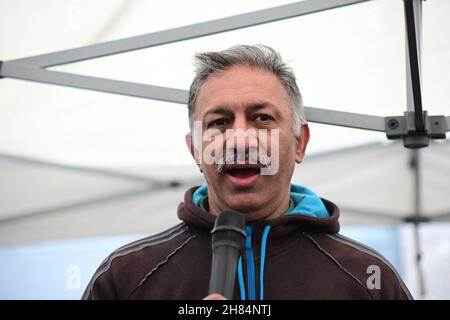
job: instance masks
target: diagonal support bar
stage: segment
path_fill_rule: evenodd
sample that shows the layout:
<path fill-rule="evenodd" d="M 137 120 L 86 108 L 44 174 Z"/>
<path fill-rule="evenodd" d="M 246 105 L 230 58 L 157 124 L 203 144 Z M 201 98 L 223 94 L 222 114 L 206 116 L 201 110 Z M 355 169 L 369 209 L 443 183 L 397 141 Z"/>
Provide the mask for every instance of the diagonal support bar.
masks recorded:
<path fill-rule="evenodd" d="M 367 1 L 370 0 L 307 0 L 294 3 L 224 18 L 190 25 L 142 35 L 82 47 L 45 54 L 12 60 L 9 62 L 14 62 L 31 65 L 44 68 L 121 53 L 166 44 L 239 29 L 313 13 L 345 6 Z"/>
<path fill-rule="evenodd" d="M 305 112 L 307 120 L 311 122 L 352 128 L 376 131 L 385 132 L 385 118 L 383 117 L 371 115 L 361 114 L 325 109 L 305 107 Z"/>
<path fill-rule="evenodd" d="M 433 215 L 433 220 L 436 221 L 441 221 L 450 219 L 450 211 L 446 211 L 448 212 L 445 212 L 438 214 L 434 216 Z"/>
<path fill-rule="evenodd" d="M 161 180 L 141 175 L 137 175 L 129 173 L 109 170 L 101 168 L 71 165 L 39 159 L 16 155 L 3 153 L 0 153 L 0 160 L 5 160 L 13 162 L 43 167 L 48 167 L 54 169 L 59 169 L 67 171 L 71 171 L 79 173 L 89 174 L 111 178 L 140 183 L 156 186 L 164 184 Z"/>
<path fill-rule="evenodd" d="M 118 192 L 103 196 L 80 200 L 75 202 L 68 203 L 29 211 L 19 212 L 4 213 L 0 219 L 0 225 L 7 224 L 35 217 L 46 216 L 52 214 L 59 214 L 64 211 L 68 211 L 108 203 L 113 201 L 117 201 L 148 193 L 155 192 L 158 188 L 147 186 L 147 187 Z M 158 187 L 163 188 L 165 187 Z"/>
<path fill-rule="evenodd" d="M 78 88 L 137 97 L 183 104 L 187 104 L 188 98 L 188 91 L 186 90 L 129 82 L 81 75 L 32 67 L 10 62 L 3 62 L 1 71 L 1 75 L 12 78 Z M 309 122 L 375 131 L 384 132 L 390 132 L 389 122 L 386 121 L 391 117 L 385 117 L 324 109 L 319 108 L 305 107 L 305 113 Z M 446 117 L 441 124 L 438 131 L 450 131 L 450 117 Z"/>
<path fill-rule="evenodd" d="M 403 218 L 400 214 L 396 215 L 397 214 L 390 214 L 373 210 L 364 209 L 362 208 L 348 207 L 344 205 L 345 206 L 340 206 L 340 211 L 346 213 L 375 218 L 391 220 L 392 222 L 401 223 L 403 222 Z"/>
<path fill-rule="evenodd" d="M 188 98 L 188 91 L 184 90 L 115 80 L 94 77 L 49 70 L 22 65 L 10 62 L 4 62 L 2 67 L 1 74 L 8 77 L 19 79 L 72 87 L 91 90 L 124 95 L 157 100 L 183 104 L 187 104 Z M 317 123 L 384 132 L 385 130 L 385 121 L 383 117 L 322 109 L 317 108 L 305 107 L 305 111 L 308 121 Z"/>
<path fill-rule="evenodd" d="M 57 71 L 48 70 L 4 61 L 1 70 L 1 75 L 5 77 L 51 84 L 78 88 L 123 95 L 164 101 L 185 104 L 188 99 L 188 94 L 186 90 L 163 87 L 131 82 L 100 78 Z"/>

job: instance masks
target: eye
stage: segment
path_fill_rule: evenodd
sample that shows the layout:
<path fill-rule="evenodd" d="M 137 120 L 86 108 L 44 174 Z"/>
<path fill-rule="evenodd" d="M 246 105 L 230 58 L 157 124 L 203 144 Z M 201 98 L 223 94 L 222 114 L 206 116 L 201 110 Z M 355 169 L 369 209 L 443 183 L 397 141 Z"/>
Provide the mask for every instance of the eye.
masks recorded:
<path fill-rule="evenodd" d="M 260 122 L 265 122 L 274 120 L 275 119 L 271 116 L 266 114 L 261 114 L 257 116 L 256 116 L 255 120 L 262 121 Z"/>
<path fill-rule="evenodd" d="M 219 126 L 219 127 L 227 125 L 229 122 L 230 121 L 226 118 L 220 118 L 218 119 L 217 119 L 208 123 L 208 128 L 211 127 L 215 126 L 215 127 Z"/>

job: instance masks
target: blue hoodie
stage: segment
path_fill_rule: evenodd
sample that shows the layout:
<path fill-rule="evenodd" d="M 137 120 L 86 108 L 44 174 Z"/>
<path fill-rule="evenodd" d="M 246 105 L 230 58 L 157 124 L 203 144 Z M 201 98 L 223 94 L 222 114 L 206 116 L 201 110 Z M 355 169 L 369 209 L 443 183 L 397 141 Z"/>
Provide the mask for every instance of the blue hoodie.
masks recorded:
<path fill-rule="evenodd" d="M 314 192 L 307 188 L 300 185 L 291 184 L 290 197 L 290 208 L 283 214 L 299 214 L 317 218 L 328 218 L 329 214 L 322 201 Z M 255 300 L 255 281 L 254 260 L 251 237 L 252 235 L 253 225 L 251 224 L 246 227 L 246 238 L 245 245 L 247 260 L 247 273 L 248 277 L 247 281 L 248 289 L 248 300 Z M 265 257 L 268 235 L 271 227 L 269 224 L 265 226 L 261 242 L 260 286 L 260 300 L 264 300 L 264 273 Z M 192 194 L 192 200 L 197 206 L 202 207 L 202 201 L 206 198 L 208 193 L 207 184 L 203 184 Z M 241 299 L 246 301 L 246 292 L 244 282 L 242 260 L 240 256 L 238 264 L 238 276 Z"/>

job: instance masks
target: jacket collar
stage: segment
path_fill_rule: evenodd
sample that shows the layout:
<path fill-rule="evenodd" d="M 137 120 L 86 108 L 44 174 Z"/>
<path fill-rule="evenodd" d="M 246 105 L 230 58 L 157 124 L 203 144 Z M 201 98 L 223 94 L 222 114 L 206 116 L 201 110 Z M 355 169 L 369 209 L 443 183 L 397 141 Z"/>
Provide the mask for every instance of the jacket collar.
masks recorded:
<path fill-rule="evenodd" d="M 304 214 L 291 214 L 268 220 L 263 220 L 253 221 L 255 235 L 261 232 L 264 227 L 269 224 L 272 226 L 271 233 L 271 237 L 276 237 L 283 234 L 292 232 L 300 228 L 306 231 L 315 232 L 337 233 L 340 227 L 338 220 L 340 214 L 337 206 L 333 203 L 325 199 L 321 198 L 324 206 L 328 212 L 329 217 L 316 217 Z M 184 197 L 184 202 L 180 203 L 178 207 L 178 217 L 189 225 L 196 228 L 211 230 L 214 224 L 216 217 L 198 206 L 193 202 L 192 197 L 193 193 L 200 187 L 198 185 L 187 190 Z"/>

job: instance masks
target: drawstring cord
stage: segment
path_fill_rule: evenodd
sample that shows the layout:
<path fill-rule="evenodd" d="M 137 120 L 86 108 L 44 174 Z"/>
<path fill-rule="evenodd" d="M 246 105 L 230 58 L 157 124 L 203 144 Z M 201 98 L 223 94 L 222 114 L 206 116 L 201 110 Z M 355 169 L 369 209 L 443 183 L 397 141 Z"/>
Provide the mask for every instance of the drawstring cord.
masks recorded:
<path fill-rule="evenodd" d="M 266 225 L 263 232 L 261 247 L 261 252 L 260 273 L 260 300 L 264 300 L 264 267 L 265 265 L 266 247 L 268 235 L 269 232 L 271 227 L 270 225 Z"/>
<path fill-rule="evenodd" d="M 240 292 L 241 300 L 246 300 L 246 294 L 244 281 L 243 276 L 243 269 L 242 260 L 242 256 L 240 256 L 238 262 L 238 276 Z"/>

